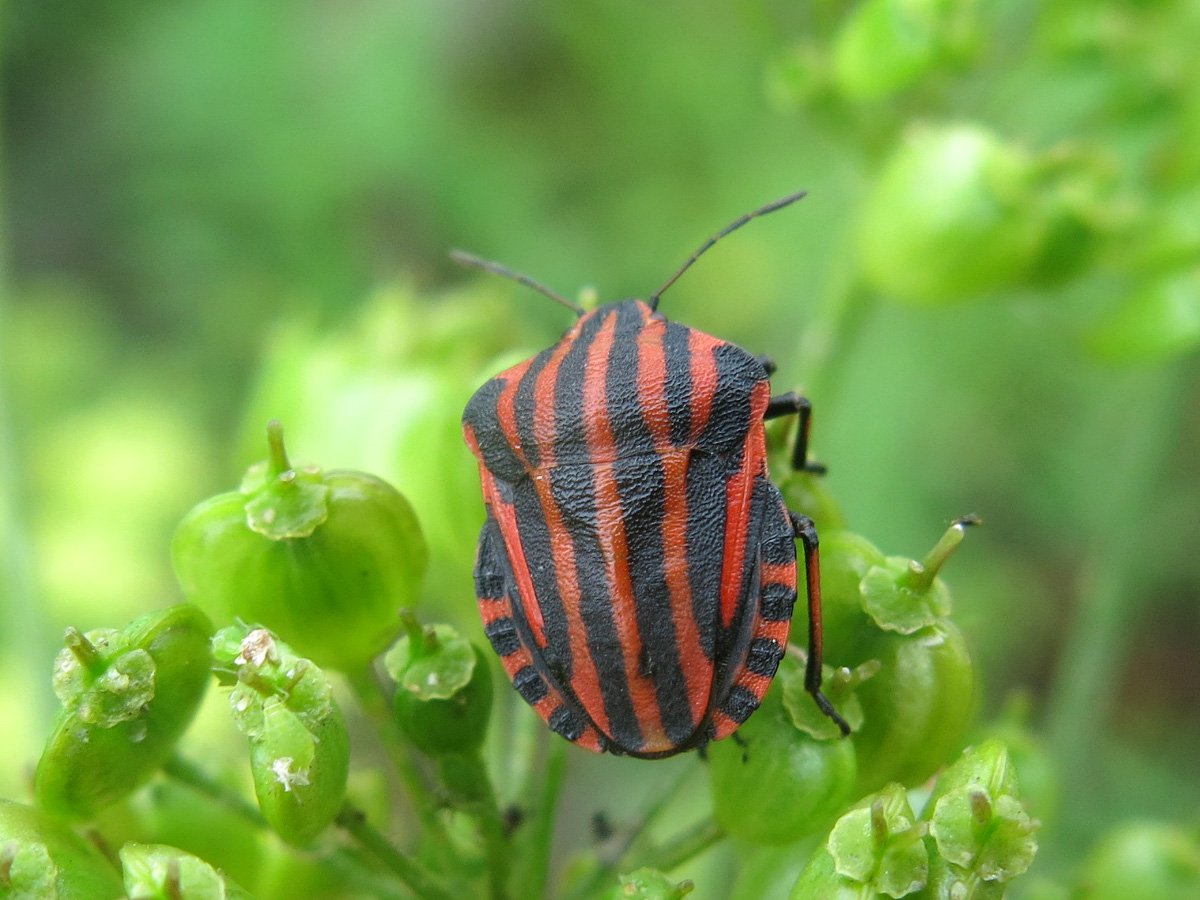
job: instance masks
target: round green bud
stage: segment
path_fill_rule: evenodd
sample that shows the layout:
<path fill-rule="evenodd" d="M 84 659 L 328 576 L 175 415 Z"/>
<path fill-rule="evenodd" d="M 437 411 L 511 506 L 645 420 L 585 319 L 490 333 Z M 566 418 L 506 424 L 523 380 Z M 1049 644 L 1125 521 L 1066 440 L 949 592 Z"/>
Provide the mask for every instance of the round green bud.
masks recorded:
<path fill-rule="evenodd" d="M 154 844 L 128 843 L 122 847 L 119 854 L 123 868 L 125 888 L 129 900 L 175 900 L 180 897 L 189 900 L 250 900 L 250 894 L 202 859 L 169 846 Z"/>
<path fill-rule="evenodd" d="M 931 305 L 968 299 L 1014 286 L 1025 277 L 1045 236 L 1045 224 L 1036 210 L 1035 184 L 1038 173 L 1033 159 L 1020 148 L 1006 143 L 974 124 L 915 128 L 885 165 L 864 210 L 858 241 L 866 276 L 876 289 L 890 298 L 912 304 Z"/>
<path fill-rule="evenodd" d="M 822 827 L 851 798 L 855 780 L 855 751 L 853 742 L 836 737 L 820 740 L 797 728 L 784 705 L 778 678 L 757 712 L 736 732 L 736 737 L 707 747 L 715 821 L 732 836 L 753 844 L 774 845 L 789 843 Z"/>
<path fill-rule="evenodd" d="M 0 898 L 56 898 L 60 900 L 115 900 L 124 896 L 121 880 L 113 865 L 93 846 L 63 824 L 37 809 L 0 798 Z"/>
<path fill-rule="evenodd" d="M 863 707 L 864 725 L 852 735 L 858 755 L 859 791 L 870 791 L 892 781 L 911 786 L 919 784 L 939 769 L 960 748 L 974 708 L 975 680 L 973 668 L 962 633 L 947 619 L 908 635 L 880 632 L 866 651 L 881 662 L 880 672 L 861 685 L 856 693 Z"/>
<path fill-rule="evenodd" d="M 395 718 L 405 736 L 422 752 L 434 756 L 475 751 L 481 746 L 487 731 L 493 697 L 492 679 L 487 656 L 448 626 L 441 625 L 423 629 L 410 619 L 408 632 L 385 657 L 385 665 L 397 684 L 394 705 Z"/>
<path fill-rule="evenodd" d="M 426 548 L 413 511 L 403 496 L 383 481 L 365 473 L 293 468 L 285 455 L 279 423 L 269 426 L 271 459 L 249 470 L 240 491 L 218 495 L 196 506 L 181 522 L 171 546 L 174 568 L 185 595 L 221 618 L 263 622 L 286 638 L 301 655 L 322 665 L 343 670 L 360 669 L 386 648 L 399 632 L 396 610 L 414 601 L 426 566 Z"/>
<path fill-rule="evenodd" d="M 56 660 L 54 683 L 63 705 L 40 760 L 35 777 L 35 795 L 40 806 L 61 816 L 86 818 L 134 790 L 150 778 L 169 756 L 198 708 L 211 675 L 210 622 L 194 605 L 180 605 L 139 617 L 120 632 L 106 629 L 84 635 L 73 629 L 67 630 L 67 648 Z"/>

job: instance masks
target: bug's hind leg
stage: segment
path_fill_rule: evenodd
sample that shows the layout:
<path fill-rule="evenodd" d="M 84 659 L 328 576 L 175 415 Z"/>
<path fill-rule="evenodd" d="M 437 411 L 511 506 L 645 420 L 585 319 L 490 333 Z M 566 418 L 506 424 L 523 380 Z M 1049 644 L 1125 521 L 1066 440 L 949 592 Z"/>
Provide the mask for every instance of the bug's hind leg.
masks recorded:
<path fill-rule="evenodd" d="M 805 687 L 823 713 L 836 724 L 844 736 L 850 734 L 851 728 L 821 691 L 823 644 L 818 545 L 817 532 L 811 518 L 789 511 L 795 536 L 803 543 L 809 623 L 809 638 L 805 677 Z"/>
<path fill-rule="evenodd" d="M 810 401 L 805 397 L 795 392 L 788 393 L 771 398 L 764 413 L 764 421 L 794 414 L 798 416 L 798 428 L 792 456 L 792 469 L 819 474 L 825 474 L 825 466 L 807 459 L 811 424 L 812 410 Z"/>

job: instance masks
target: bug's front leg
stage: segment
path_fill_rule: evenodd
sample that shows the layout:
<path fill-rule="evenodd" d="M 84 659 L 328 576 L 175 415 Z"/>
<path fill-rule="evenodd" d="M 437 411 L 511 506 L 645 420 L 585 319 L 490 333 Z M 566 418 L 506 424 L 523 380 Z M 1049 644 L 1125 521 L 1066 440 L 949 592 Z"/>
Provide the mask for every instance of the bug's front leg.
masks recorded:
<path fill-rule="evenodd" d="M 793 414 L 797 415 L 799 420 L 796 440 L 793 448 L 792 465 L 795 470 L 810 472 L 816 474 L 824 474 L 826 470 L 822 464 L 809 461 L 807 457 L 812 413 L 811 403 L 807 398 L 793 391 L 771 398 L 764 413 L 765 421 Z"/>
<path fill-rule="evenodd" d="M 849 735 L 851 730 L 848 724 L 821 691 L 823 644 L 818 543 L 816 528 L 812 519 L 788 510 L 795 536 L 803 543 L 809 625 L 809 636 L 805 678 L 805 687 L 823 713 L 835 722 L 844 736 Z"/>

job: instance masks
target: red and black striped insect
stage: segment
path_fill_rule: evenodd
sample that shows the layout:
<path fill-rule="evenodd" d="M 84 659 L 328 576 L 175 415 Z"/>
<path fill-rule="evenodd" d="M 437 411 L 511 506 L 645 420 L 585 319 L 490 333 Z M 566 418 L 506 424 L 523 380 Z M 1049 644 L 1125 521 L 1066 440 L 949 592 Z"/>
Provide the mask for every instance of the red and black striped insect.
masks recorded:
<path fill-rule="evenodd" d="M 455 260 L 522 282 L 573 310 L 579 320 L 554 346 L 490 379 L 471 397 L 463 416 L 465 440 L 478 458 L 487 516 L 479 542 L 474 581 L 486 633 L 518 692 L 557 733 L 587 749 L 646 758 L 666 757 L 727 737 L 757 709 L 785 652 L 797 586 L 797 537 L 803 543 L 810 629 L 806 685 L 822 710 L 847 734 L 850 729 L 820 691 L 822 650 L 817 535 L 810 519 L 789 511 L 767 472 L 763 421 L 795 413 L 800 419 L 793 464 L 816 470 L 806 459 L 811 406 L 795 393 L 770 396 L 771 363 L 729 342 L 667 320 L 656 309 L 660 296 L 714 243 L 750 220 L 801 199 L 798 193 L 746 214 L 709 239 L 646 301 L 633 299 L 585 310 L 541 285 L 496 263 L 455 252 Z"/>

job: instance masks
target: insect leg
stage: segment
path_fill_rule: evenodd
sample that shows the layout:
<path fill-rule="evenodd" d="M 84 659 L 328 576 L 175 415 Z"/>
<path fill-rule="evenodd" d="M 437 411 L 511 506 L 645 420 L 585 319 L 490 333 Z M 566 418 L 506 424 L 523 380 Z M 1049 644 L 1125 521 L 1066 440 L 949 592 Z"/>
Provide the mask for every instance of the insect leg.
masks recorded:
<path fill-rule="evenodd" d="M 803 544 L 809 621 L 809 638 L 805 677 L 805 687 L 823 713 L 835 722 L 844 736 L 850 733 L 850 727 L 820 690 L 823 647 L 818 544 L 817 533 L 813 521 L 808 517 L 789 511 L 795 535 Z"/>
<path fill-rule="evenodd" d="M 796 413 L 799 420 L 797 435 L 793 450 L 792 465 L 795 470 L 823 474 L 826 470 L 822 464 L 809 461 L 807 457 L 812 413 L 811 403 L 807 398 L 793 391 L 771 398 L 764 413 L 764 421 Z"/>

